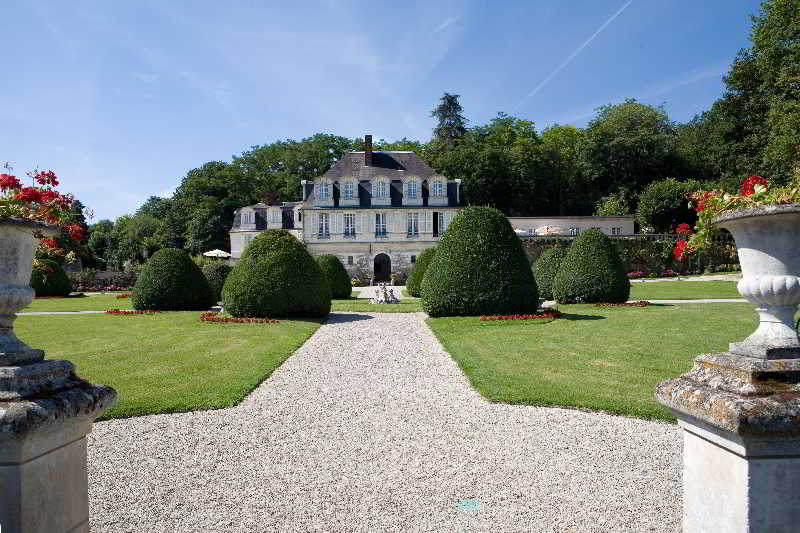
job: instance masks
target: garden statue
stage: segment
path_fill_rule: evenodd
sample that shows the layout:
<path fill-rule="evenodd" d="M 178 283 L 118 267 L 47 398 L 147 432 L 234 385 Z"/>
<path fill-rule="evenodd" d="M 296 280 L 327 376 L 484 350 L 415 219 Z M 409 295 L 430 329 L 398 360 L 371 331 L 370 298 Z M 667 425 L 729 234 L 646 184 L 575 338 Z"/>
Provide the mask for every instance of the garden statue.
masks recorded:
<path fill-rule="evenodd" d="M 371 303 L 376 304 L 398 304 L 399 302 L 394 293 L 393 289 L 387 289 L 387 285 L 381 282 L 375 292 L 375 297 L 371 299 Z"/>

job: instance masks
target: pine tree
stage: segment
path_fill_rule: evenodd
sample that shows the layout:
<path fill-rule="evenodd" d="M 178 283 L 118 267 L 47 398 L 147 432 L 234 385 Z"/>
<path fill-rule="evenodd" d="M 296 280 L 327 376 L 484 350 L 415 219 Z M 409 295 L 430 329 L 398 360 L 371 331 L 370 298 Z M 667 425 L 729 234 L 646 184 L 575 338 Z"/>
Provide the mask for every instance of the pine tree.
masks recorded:
<path fill-rule="evenodd" d="M 438 119 L 438 123 L 433 132 L 433 141 L 440 149 L 447 150 L 452 149 L 459 140 L 463 137 L 467 130 L 466 126 L 467 120 L 462 113 L 463 109 L 459 101 L 460 95 L 446 93 L 440 98 L 439 105 L 431 112 L 431 116 Z"/>

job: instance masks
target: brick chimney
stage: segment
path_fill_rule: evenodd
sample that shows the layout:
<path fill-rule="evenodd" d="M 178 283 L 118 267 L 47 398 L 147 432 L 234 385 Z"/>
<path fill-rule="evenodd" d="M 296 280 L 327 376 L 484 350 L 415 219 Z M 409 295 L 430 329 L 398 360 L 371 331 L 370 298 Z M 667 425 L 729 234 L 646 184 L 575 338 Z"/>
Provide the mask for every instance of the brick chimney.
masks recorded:
<path fill-rule="evenodd" d="M 365 135 L 364 142 L 365 140 L 364 161 L 364 166 L 372 166 L 372 135 Z"/>

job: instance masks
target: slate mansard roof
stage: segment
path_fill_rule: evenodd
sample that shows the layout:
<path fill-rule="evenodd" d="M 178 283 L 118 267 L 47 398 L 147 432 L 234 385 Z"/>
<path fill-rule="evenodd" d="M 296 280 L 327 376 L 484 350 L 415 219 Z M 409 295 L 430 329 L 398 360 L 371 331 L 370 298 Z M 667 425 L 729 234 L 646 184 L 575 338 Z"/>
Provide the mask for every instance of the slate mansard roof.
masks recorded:
<path fill-rule="evenodd" d="M 406 176 L 415 176 L 424 180 L 438 174 L 424 162 L 415 152 L 407 151 L 378 151 L 372 152 L 372 164 L 368 166 L 364 164 L 365 152 L 346 152 L 322 177 L 334 180 L 346 177 L 354 177 L 360 180 L 369 180 L 378 177 L 385 177 L 393 179 L 400 179 Z"/>

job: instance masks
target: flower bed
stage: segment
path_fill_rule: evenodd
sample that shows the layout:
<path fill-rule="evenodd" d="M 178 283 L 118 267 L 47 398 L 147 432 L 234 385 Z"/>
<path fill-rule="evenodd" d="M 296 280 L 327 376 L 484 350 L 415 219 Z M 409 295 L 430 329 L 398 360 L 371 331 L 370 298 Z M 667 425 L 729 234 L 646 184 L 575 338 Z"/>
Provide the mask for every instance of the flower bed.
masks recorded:
<path fill-rule="evenodd" d="M 123 293 L 115 296 L 116 299 L 126 299 L 131 297 L 133 295 L 130 293 Z"/>
<path fill-rule="evenodd" d="M 652 304 L 648 301 L 641 300 L 643 301 L 628 302 L 620 303 L 596 303 L 595 306 L 598 307 L 646 307 Z"/>
<path fill-rule="evenodd" d="M 270 324 L 278 323 L 279 321 L 275 319 L 261 318 L 248 318 L 226 317 L 219 317 L 217 312 L 203 312 L 200 316 L 200 321 L 219 323 L 247 323 Z"/>
<path fill-rule="evenodd" d="M 162 311 L 154 310 L 130 310 L 112 309 L 106 310 L 106 314 L 117 315 L 150 315 L 159 313 Z"/>
<path fill-rule="evenodd" d="M 130 291 L 133 287 L 129 285 L 120 285 L 110 284 L 108 285 L 75 285 L 74 288 L 77 291 L 105 292 L 120 291 Z"/>
<path fill-rule="evenodd" d="M 486 315 L 480 317 L 480 321 L 494 321 L 517 320 L 526 320 L 537 319 L 552 318 L 550 319 L 560 318 L 562 315 L 560 311 L 555 309 L 548 309 L 539 313 L 531 314 L 500 315 Z"/>

